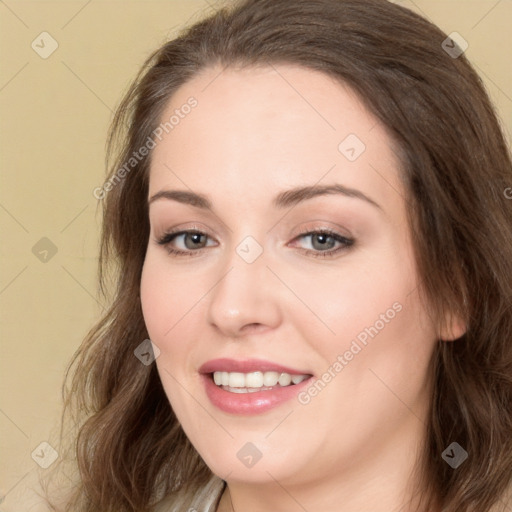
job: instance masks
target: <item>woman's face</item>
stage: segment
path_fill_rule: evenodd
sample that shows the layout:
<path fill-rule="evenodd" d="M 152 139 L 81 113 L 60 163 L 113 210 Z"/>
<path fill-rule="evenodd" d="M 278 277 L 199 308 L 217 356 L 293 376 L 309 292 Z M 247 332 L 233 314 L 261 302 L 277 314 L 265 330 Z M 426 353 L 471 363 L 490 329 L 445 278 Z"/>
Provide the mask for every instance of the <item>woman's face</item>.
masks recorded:
<path fill-rule="evenodd" d="M 238 70 L 210 68 L 180 88 L 172 98 L 161 122 L 174 118 L 158 135 L 152 157 L 149 188 L 151 232 L 141 282 L 142 307 L 150 338 L 161 351 L 155 362 L 168 399 L 189 439 L 214 473 L 231 481 L 259 483 L 278 481 L 285 487 L 350 474 L 352 479 L 372 462 L 389 472 L 411 458 L 425 422 L 429 391 L 425 385 L 428 362 L 436 342 L 435 330 L 419 298 L 419 283 L 406 217 L 405 193 L 398 176 L 398 162 L 385 130 L 349 90 L 322 73 L 289 65 Z M 340 188 L 328 194 L 290 191 L 307 187 L 324 188 L 336 185 Z M 168 233 L 188 230 L 202 233 L 167 237 L 167 247 L 156 242 Z M 289 386 L 284 366 L 296 382 L 307 374 L 308 379 Z M 218 379 L 234 387 L 222 388 L 212 380 L 214 370 Z M 206 198 L 210 207 L 205 207 L 194 193 Z M 270 389 L 245 391 L 263 384 Z M 179 256 L 168 252 L 172 249 L 186 253 Z M 284 386 L 271 385 L 277 377 Z"/>

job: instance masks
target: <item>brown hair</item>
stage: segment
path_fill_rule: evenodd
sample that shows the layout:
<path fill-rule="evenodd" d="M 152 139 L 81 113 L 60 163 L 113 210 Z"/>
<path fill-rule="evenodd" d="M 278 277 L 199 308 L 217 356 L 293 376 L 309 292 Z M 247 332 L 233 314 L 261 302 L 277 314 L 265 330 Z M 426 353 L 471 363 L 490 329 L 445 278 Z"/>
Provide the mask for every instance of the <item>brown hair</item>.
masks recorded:
<path fill-rule="evenodd" d="M 155 52 L 147 61 L 116 111 L 108 143 L 110 178 L 151 137 L 172 94 L 200 71 L 213 65 L 236 66 L 290 63 L 321 71 L 350 86 L 387 129 L 397 147 L 406 187 L 411 229 L 423 294 L 438 324 L 448 311 L 466 321 L 467 332 L 453 343 L 438 341 L 430 363 L 432 398 L 424 451 L 418 463 L 426 509 L 437 502 L 445 512 L 486 511 L 501 503 L 512 478 L 512 203 L 504 193 L 512 184 L 511 158 L 495 112 L 480 79 L 463 54 L 455 59 L 441 47 L 447 35 L 416 13 L 384 0 L 244 0 L 196 24 Z M 182 431 L 162 387 L 155 365 L 145 366 L 134 356 L 134 349 L 148 336 L 141 312 L 139 286 L 149 233 L 147 202 L 150 155 L 142 159 L 106 194 L 99 278 L 105 297 L 110 277 L 115 286 L 110 309 L 88 335 L 67 370 L 75 369 L 66 394 L 61 436 L 66 424 L 78 430 L 70 451 L 78 466 L 77 482 L 65 511 L 143 512 L 172 492 L 195 492 L 212 474 Z M 468 451 L 468 459 L 455 470 L 442 459 L 442 452 L 454 441 Z"/>

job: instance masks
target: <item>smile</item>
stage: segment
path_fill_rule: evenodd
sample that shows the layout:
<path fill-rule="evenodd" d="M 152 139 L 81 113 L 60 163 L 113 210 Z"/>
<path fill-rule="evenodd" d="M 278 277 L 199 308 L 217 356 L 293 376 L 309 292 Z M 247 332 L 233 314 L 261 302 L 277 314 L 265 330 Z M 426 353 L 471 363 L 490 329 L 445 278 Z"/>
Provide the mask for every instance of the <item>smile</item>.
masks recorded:
<path fill-rule="evenodd" d="M 314 377 L 311 371 L 305 368 L 301 369 L 287 367 L 277 363 L 260 359 L 240 360 L 224 358 L 209 361 L 200 367 L 199 371 L 207 398 L 213 406 L 226 413 L 238 415 L 250 415 L 261 414 L 295 399 L 301 390 L 308 386 Z"/>
<path fill-rule="evenodd" d="M 306 374 L 292 374 L 284 372 L 269 371 L 265 372 L 258 371 L 249 373 L 217 371 L 213 373 L 213 379 L 216 385 L 227 391 L 237 393 L 246 393 L 272 390 L 275 386 L 284 387 L 298 384 L 310 376 Z"/>

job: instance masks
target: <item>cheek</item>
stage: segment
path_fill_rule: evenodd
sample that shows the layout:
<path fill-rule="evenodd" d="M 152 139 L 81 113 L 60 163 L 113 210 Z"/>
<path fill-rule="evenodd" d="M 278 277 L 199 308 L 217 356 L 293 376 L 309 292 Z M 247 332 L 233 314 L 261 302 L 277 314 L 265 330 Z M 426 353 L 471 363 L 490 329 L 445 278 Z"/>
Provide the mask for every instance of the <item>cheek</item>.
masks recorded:
<path fill-rule="evenodd" d="M 318 323 L 310 328 L 305 338 L 315 344 L 315 349 L 330 366 L 342 355 L 347 364 L 361 372 L 368 372 L 369 365 L 374 364 L 389 374 L 411 375 L 411 370 L 424 369 L 431 354 L 435 337 L 432 324 L 420 300 L 417 288 L 418 282 L 412 258 L 395 256 L 384 257 L 380 252 L 378 258 L 365 258 L 365 263 L 355 271 L 340 274 L 337 280 L 325 280 L 323 288 L 317 285 L 310 287 L 311 308 L 323 322 L 325 326 Z M 315 343 L 315 339 L 321 339 L 322 343 Z"/>
<path fill-rule="evenodd" d="M 158 274 L 157 269 L 151 263 L 150 258 L 146 257 L 142 272 L 140 290 L 141 303 L 144 320 L 151 339 L 153 339 L 154 333 L 162 331 L 163 315 L 161 314 L 162 302 L 162 296 L 163 292 L 161 282 L 156 278 Z"/>
<path fill-rule="evenodd" d="M 168 269 L 148 250 L 147 256 L 142 272 L 140 290 L 142 311 L 149 338 L 160 349 L 160 354 L 155 361 L 164 389 L 173 408 L 180 408 L 180 391 L 175 379 L 182 380 L 181 372 L 186 370 L 184 362 L 187 358 L 186 343 L 180 343 L 176 341 L 186 339 L 186 333 L 182 330 L 186 325 L 185 321 L 177 322 L 183 315 L 183 294 L 176 294 L 176 287 L 170 280 Z"/>
<path fill-rule="evenodd" d="M 176 309 L 180 300 L 175 291 L 176 289 L 169 281 L 169 273 L 164 264 L 149 250 L 142 271 L 140 290 L 142 310 L 146 326 L 151 339 L 155 342 L 163 340 L 173 325 Z"/>
<path fill-rule="evenodd" d="M 334 368 L 335 377 L 331 396 L 325 396 L 326 401 L 344 403 L 351 411 L 359 411 L 353 415 L 360 420 L 364 418 L 373 424 L 373 416 L 380 418 L 388 417 L 390 410 L 400 414 L 405 404 L 416 404 L 426 389 L 425 385 L 430 360 L 436 339 L 428 318 L 421 305 L 418 295 L 407 286 L 381 288 L 381 294 L 374 297 L 371 307 L 363 303 L 351 305 L 356 309 L 363 306 L 363 313 L 357 311 L 357 320 L 351 313 L 350 306 L 346 306 L 336 326 L 339 333 L 338 342 L 330 342 L 327 347 L 322 348 L 323 354 L 328 363 L 328 368 Z"/>
<path fill-rule="evenodd" d="M 157 365 L 164 365 L 170 370 L 178 366 L 182 372 L 184 358 L 188 361 L 197 349 L 188 342 L 197 338 L 195 331 L 198 326 L 198 318 L 204 318 L 204 304 L 200 299 L 207 292 L 198 281 L 191 280 L 189 275 L 175 269 L 171 271 L 165 255 L 157 254 L 149 248 L 142 272 L 140 290 L 142 311 L 146 327 L 150 338 L 160 349 L 162 356 L 157 359 Z"/>
<path fill-rule="evenodd" d="M 398 265 L 394 262 L 380 258 L 377 262 L 367 258 L 358 268 L 350 267 L 340 270 L 335 279 L 330 275 L 323 279 L 316 278 L 314 283 L 301 284 L 302 292 L 312 310 L 324 325 L 316 322 L 317 331 L 323 330 L 324 337 L 329 337 L 329 329 L 334 345 L 339 349 L 341 344 L 348 343 L 358 336 L 363 344 L 369 328 L 374 333 L 373 325 L 380 332 L 386 330 L 392 324 L 398 325 L 405 315 L 402 310 L 410 299 L 410 292 L 415 288 L 415 279 L 404 265 Z"/>

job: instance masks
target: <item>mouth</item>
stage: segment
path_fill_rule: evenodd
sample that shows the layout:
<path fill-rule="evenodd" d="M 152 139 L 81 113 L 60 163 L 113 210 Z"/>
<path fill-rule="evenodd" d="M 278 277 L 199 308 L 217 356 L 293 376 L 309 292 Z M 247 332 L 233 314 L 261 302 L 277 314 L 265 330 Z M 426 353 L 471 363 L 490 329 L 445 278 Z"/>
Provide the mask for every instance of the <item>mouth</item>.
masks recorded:
<path fill-rule="evenodd" d="M 204 383 L 206 395 L 212 404 L 224 412 L 240 415 L 259 414 L 278 406 L 296 397 L 300 390 L 309 385 L 314 375 L 308 370 L 299 370 L 262 360 L 250 360 L 240 361 L 229 359 L 217 359 L 205 363 L 199 370 Z"/>
<path fill-rule="evenodd" d="M 219 387 L 225 391 L 233 393 L 251 393 L 265 391 L 270 391 L 276 388 L 287 387 L 296 385 L 313 376 L 309 374 L 292 374 L 285 372 L 269 371 L 265 372 L 259 371 L 246 373 L 238 372 L 233 372 L 217 371 L 206 375 Z"/>

